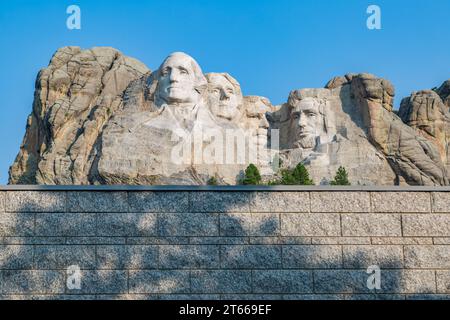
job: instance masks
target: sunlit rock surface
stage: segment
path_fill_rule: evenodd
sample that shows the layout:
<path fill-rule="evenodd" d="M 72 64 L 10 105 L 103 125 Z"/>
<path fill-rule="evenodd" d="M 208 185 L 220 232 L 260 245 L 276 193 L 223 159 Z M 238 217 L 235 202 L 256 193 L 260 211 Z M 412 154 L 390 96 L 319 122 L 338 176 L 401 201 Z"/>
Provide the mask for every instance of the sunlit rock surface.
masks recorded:
<path fill-rule="evenodd" d="M 266 97 L 244 95 L 238 80 L 226 72 L 204 73 L 195 59 L 182 52 L 171 53 L 154 72 L 135 59 L 130 58 L 111 48 L 93 48 L 85 51 L 77 47 L 65 47 L 56 52 L 47 68 L 40 72 L 37 79 L 33 110 L 28 119 L 26 133 L 19 154 L 10 169 L 10 184 L 183 184 L 202 185 L 214 178 L 220 184 L 238 184 L 248 163 L 256 163 L 265 182 L 277 179 L 282 168 L 294 168 L 299 162 L 304 163 L 316 184 L 329 184 L 340 165 L 345 167 L 353 185 L 449 185 L 450 154 L 448 148 L 450 136 L 450 117 L 449 112 L 450 80 L 435 89 L 414 92 L 402 101 L 399 111 L 394 111 L 394 87 L 389 81 L 369 74 L 349 74 L 332 78 L 323 89 L 286 89 L 287 101 L 275 107 Z"/>

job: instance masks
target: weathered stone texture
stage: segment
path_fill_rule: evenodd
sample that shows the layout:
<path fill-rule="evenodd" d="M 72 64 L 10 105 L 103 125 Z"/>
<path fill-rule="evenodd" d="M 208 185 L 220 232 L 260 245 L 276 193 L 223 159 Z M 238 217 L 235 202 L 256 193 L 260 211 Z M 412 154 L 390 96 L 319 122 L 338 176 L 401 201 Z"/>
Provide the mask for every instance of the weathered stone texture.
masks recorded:
<path fill-rule="evenodd" d="M 131 212 L 189 212 L 189 206 L 188 208 L 189 200 L 189 192 L 129 192 L 129 203 Z"/>
<path fill-rule="evenodd" d="M 353 269 L 367 269 L 369 266 L 376 265 L 382 269 L 397 268 L 403 268 L 403 250 L 402 246 L 388 245 L 390 246 L 380 245 L 345 245 L 343 248 L 343 264 L 344 268 Z"/>
<path fill-rule="evenodd" d="M 36 213 L 35 224 L 35 236 L 96 236 L 96 215 L 91 213 Z"/>
<path fill-rule="evenodd" d="M 288 269 L 292 268 L 299 269 L 324 269 L 333 268 L 335 269 L 342 268 L 342 250 L 340 246 L 326 245 L 291 245 L 289 246 L 283 246 L 283 267 Z"/>
<path fill-rule="evenodd" d="M 125 56 L 116 49 L 105 47 L 97 47 L 87 50 L 82 50 L 78 47 L 62 47 L 53 55 L 48 67 L 40 71 L 37 77 L 33 109 L 27 120 L 27 130 L 19 153 L 10 169 L 9 182 L 15 184 L 91 184 L 97 175 L 95 158 L 99 151 L 99 141 L 105 125 L 113 114 L 122 106 L 122 93 L 131 82 L 149 71 L 143 64 L 136 60 Z"/>
<path fill-rule="evenodd" d="M 99 213 L 97 216 L 97 235 L 102 236 L 109 237 L 112 235 L 117 236 L 136 237 L 140 236 L 147 237 L 156 236 L 158 235 L 157 222 L 157 213 Z"/>
<path fill-rule="evenodd" d="M 252 293 L 252 272 L 247 270 L 213 270 L 209 271 L 191 271 L 191 277 L 192 293 L 197 293 Z"/>
<path fill-rule="evenodd" d="M 309 192 L 257 192 L 251 195 L 250 204 L 250 210 L 253 212 L 309 212 L 310 205 Z"/>
<path fill-rule="evenodd" d="M 164 245 L 160 246 L 159 259 L 159 268 L 164 269 L 216 269 L 220 268 L 219 246 L 215 245 L 182 245 L 178 246 L 174 245 Z"/>
<path fill-rule="evenodd" d="M 158 216 L 159 235 L 164 236 L 215 236 L 219 235 L 219 215 L 214 213 L 163 213 Z"/>
<path fill-rule="evenodd" d="M 383 280 L 381 283 L 381 289 L 376 291 L 380 293 L 436 293 L 436 284 L 434 271 L 428 270 L 403 270 L 401 271 L 391 270 L 383 272 Z M 371 293 L 371 290 L 367 288 L 367 274 L 365 270 L 321 270 L 319 271 L 314 271 L 315 289 L 315 293 Z"/>
<path fill-rule="evenodd" d="M 6 194 L 6 211 L 9 212 L 66 212 L 66 192 L 51 192 L 29 191 L 8 191 Z"/>
<path fill-rule="evenodd" d="M 191 203 L 190 212 L 196 212 L 250 212 L 250 201 L 252 194 L 249 192 L 192 192 L 191 195 Z"/>
<path fill-rule="evenodd" d="M 341 234 L 340 225 L 340 218 L 338 213 L 303 213 L 299 214 L 295 213 L 281 213 L 281 236 L 338 236 Z"/>
<path fill-rule="evenodd" d="M 102 245 L 96 247 L 96 268 L 99 269 L 117 270 L 136 269 L 157 269 L 159 265 L 159 246 L 135 245 Z"/>
<path fill-rule="evenodd" d="M 0 245 L 0 270 L 9 270 L 33 269 L 33 246 L 17 245 Z"/>
<path fill-rule="evenodd" d="M 73 295 L 89 295 L 94 294 L 98 296 L 108 294 L 117 294 L 115 295 L 123 294 L 128 292 L 128 272 L 121 270 L 98 270 L 94 271 L 90 270 L 82 270 L 80 274 L 81 274 L 81 289 L 70 289 L 66 287 L 66 294 Z"/>
<path fill-rule="evenodd" d="M 3 294 L 62 294 L 65 290 L 65 275 L 62 271 L 25 270 L 21 271 L 15 270 L 0 271 L 0 292 Z"/>
<path fill-rule="evenodd" d="M 282 270 L 270 270 L 266 271 L 264 270 L 259 272 L 255 273 L 253 287 L 255 293 L 281 293 L 285 294 L 304 293 L 313 293 L 312 271 Z"/>
<path fill-rule="evenodd" d="M 283 169 L 292 169 L 300 162 L 304 163 L 316 183 L 329 185 L 339 167 L 344 166 L 348 171 L 350 181 L 356 185 L 449 185 L 450 156 L 447 145 L 450 140 L 449 79 L 437 89 L 418 91 L 403 99 L 399 111 L 394 111 L 395 88 L 390 81 L 367 73 L 351 74 L 335 77 L 323 88 L 301 89 L 291 90 L 287 101 L 275 107 L 267 98 L 259 96 L 243 96 L 239 82 L 227 73 L 204 73 L 193 57 L 181 52 L 171 53 L 162 63 L 158 69 L 152 72 L 142 63 L 110 47 L 95 47 L 85 50 L 78 47 L 70 46 L 57 49 L 48 66 L 40 71 L 37 77 L 32 111 L 26 122 L 26 132 L 18 154 L 9 171 L 9 182 L 15 184 L 79 185 L 116 184 L 150 185 L 172 184 L 205 185 L 213 176 L 219 184 L 240 184 L 245 168 L 252 162 L 260 167 L 264 182 L 279 180 L 280 172 L 273 170 L 271 161 L 278 148 L 268 144 L 272 129 L 279 130 L 279 146 Z M 238 153 L 240 157 L 262 146 L 268 154 L 257 154 L 253 157 L 244 156 L 244 161 L 224 161 L 210 155 L 208 146 L 201 146 L 202 160 L 184 154 L 182 164 L 172 158 L 179 146 L 172 137 L 182 131 L 190 135 L 198 128 L 218 132 L 223 136 L 230 128 L 237 137 L 256 136 L 254 144 L 245 143 L 246 150 Z M 280 197 L 267 202 L 266 210 L 275 211 L 280 205 L 286 207 L 288 212 L 302 210 L 303 201 L 288 202 Z M 296 116 L 306 110 L 315 114 L 305 127 L 299 125 Z M 230 149 L 242 150 L 236 142 L 234 149 L 216 145 L 215 155 L 221 152 L 228 158 L 235 158 Z M 174 79 L 167 81 L 168 70 L 182 68 L 192 77 L 180 78 L 178 74 L 171 74 Z M 172 81 L 176 82 L 183 94 L 171 89 Z"/>
<path fill-rule="evenodd" d="M 422 213 L 427 212 L 431 212 L 431 208 L 430 193 L 426 192 L 373 192 L 371 195 L 373 212 L 387 213 L 390 212 L 413 213 L 418 212 Z"/>
<path fill-rule="evenodd" d="M 233 237 L 240 236 L 276 236 L 280 234 L 280 221 L 278 213 L 222 213 L 220 216 L 220 235 L 223 236 Z"/>
<path fill-rule="evenodd" d="M 441 213 L 450 213 L 450 193 L 446 192 L 435 192 L 432 194 L 433 206 L 433 212 Z"/>
<path fill-rule="evenodd" d="M 403 234 L 406 236 L 421 236 L 450 237 L 450 214 L 432 214 L 422 215 L 412 214 L 410 215 L 402 215 L 403 229 Z"/>
<path fill-rule="evenodd" d="M 0 211 L 0 299 L 187 299 L 246 299 L 306 299 L 359 300 L 414 299 L 447 299 L 450 295 L 450 215 L 447 211 L 447 192 L 403 191 L 278 191 L 274 192 L 192 191 L 104 191 L 2 191 L 5 199 L 5 212 Z M 81 289 L 69 289 L 66 282 L 68 266 L 80 267 Z M 368 289 L 368 266 L 379 266 L 381 273 L 381 289 Z"/>
<path fill-rule="evenodd" d="M 370 212 L 370 203 L 369 194 L 365 192 L 311 192 L 311 212 Z"/>
<path fill-rule="evenodd" d="M 162 271 L 156 270 L 134 270 L 129 272 L 129 292 L 132 293 L 190 293 L 189 271 L 180 271 L 166 270 Z"/>
<path fill-rule="evenodd" d="M 27 213 L 0 213 L 0 235 L 4 237 L 32 236 L 34 235 L 35 227 L 35 223 L 34 221 L 35 217 L 35 213 Z"/>
<path fill-rule="evenodd" d="M 5 192 L 1 192 L 0 190 L 0 213 L 6 212 L 5 211 Z"/>
<path fill-rule="evenodd" d="M 58 269 L 66 270 L 69 266 L 76 265 L 81 269 L 95 269 L 95 256 L 96 258 L 95 246 L 64 245 L 39 245 L 34 247 L 34 265 L 35 269 L 53 270 Z"/>
<path fill-rule="evenodd" d="M 67 206 L 69 212 L 128 212 L 127 193 L 125 192 L 69 192 L 67 198 Z"/>
<path fill-rule="evenodd" d="M 450 270 L 445 270 L 441 271 L 436 271 L 436 273 L 437 289 L 438 293 L 446 294 L 450 294 Z"/>
<path fill-rule="evenodd" d="M 273 245 L 225 245 L 227 246 L 221 246 L 220 256 L 221 254 L 221 267 L 227 269 L 276 269 L 281 267 L 281 246 Z"/>
<path fill-rule="evenodd" d="M 342 236 L 383 236 L 387 237 L 400 236 L 402 235 L 401 224 L 401 217 L 397 214 L 342 214 Z"/>
<path fill-rule="evenodd" d="M 440 269 L 444 268 L 449 269 L 450 267 L 450 251 L 448 246 L 444 245 L 425 245 L 421 246 L 404 246 L 405 264 L 405 268 L 428 269 Z"/>

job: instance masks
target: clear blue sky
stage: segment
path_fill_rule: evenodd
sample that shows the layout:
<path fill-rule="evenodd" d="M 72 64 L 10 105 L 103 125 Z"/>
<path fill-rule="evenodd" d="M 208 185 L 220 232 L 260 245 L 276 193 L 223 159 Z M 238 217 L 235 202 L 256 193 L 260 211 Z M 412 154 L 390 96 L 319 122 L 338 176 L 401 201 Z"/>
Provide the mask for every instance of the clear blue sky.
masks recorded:
<path fill-rule="evenodd" d="M 228 0 L 198 0 L 144 1 L 140 0 L 106 1 L 21 1 L 0 1 L 0 71 L 0 131 L 1 137 L 0 184 L 7 183 L 7 172 L 17 153 L 25 131 L 26 118 L 31 111 L 35 78 L 39 69 L 46 66 L 55 50 L 61 46 L 75 45 L 87 48 L 94 46 L 111 46 L 141 61 L 154 71 L 165 56 L 174 51 L 184 51 L 192 55 L 200 64 L 205 72 L 226 71 L 238 79 L 246 95 L 266 95 L 275 105 L 285 101 L 290 90 L 308 87 L 322 87 L 331 77 L 351 72 L 369 72 L 391 80 L 396 88 L 396 104 L 412 91 L 437 86 L 450 77 L 450 0 L 327 0 Z M 366 8 L 371 4 L 380 5 L 382 12 L 382 30 L 367 30 L 366 25 Z M 66 26 L 66 8 L 72 4 L 80 5 L 82 15 L 82 30 L 68 30 Z"/>

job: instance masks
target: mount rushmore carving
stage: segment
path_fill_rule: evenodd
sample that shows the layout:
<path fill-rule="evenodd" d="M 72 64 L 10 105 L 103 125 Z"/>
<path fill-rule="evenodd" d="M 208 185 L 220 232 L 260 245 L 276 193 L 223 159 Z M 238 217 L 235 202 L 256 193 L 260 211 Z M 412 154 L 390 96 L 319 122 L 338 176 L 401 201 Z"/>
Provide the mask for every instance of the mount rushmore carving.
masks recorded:
<path fill-rule="evenodd" d="M 189 55 L 179 52 L 170 54 L 153 73 L 139 61 L 125 56 L 115 49 L 101 47 L 83 50 L 77 47 L 64 47 L 56 52 L 47 68 L 41 70 L 37 78 L 33 110 L 28 119 L 25 137 L 15 161 L 10 169 L 9 184 L 205 184 L 213 176 L 222 184 L 237 184 L 249 163 L 258 164 L 265 182 L 274 179 L 282 168 L 293 168 L 300 162 L 305 165 L 316 183 L 329 184 L 338 168 L 345 166 L 353 185 L 449 185 L 450 159 L 450 79 L 438 88 L 416 92 L 403 100 L 398 111 L 393 110 L 394 89 L 389 81 L 367 74 L 350 74 L 330 80 L 324 88 L 292 90 L 286 103 L 275 106 L 266 98 L 257 96 L 244 96 L 237 80 L 227 73 L 203 73 L 198 63 Z"/>

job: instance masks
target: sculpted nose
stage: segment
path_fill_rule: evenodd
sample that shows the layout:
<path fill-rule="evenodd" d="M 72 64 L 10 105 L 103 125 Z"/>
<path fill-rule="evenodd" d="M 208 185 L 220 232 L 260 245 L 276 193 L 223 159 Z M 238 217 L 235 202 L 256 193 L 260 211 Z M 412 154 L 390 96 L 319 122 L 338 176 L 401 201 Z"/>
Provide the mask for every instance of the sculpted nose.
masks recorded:
<path fill-rule="evenodd" d="M 172 72 L 174 71 L 170 72 L 169 78 L 170 82 L 176 82 L 178 81 L 178 77 L 176 73 L 177 72 Z"/>
<path fill-rule="evenodd" d="M 305 117 L 301 116 L 298 119 L 298 126 L 303 128 L 304 127 L 306 126 L 306 121 Z"/>
<path fill-rule="evenodd" d="M 222 91 L 221 95 L 221 99 L 224 100 L 229 100 L 230 96 L 227 92 L 223 91 Z"/>

